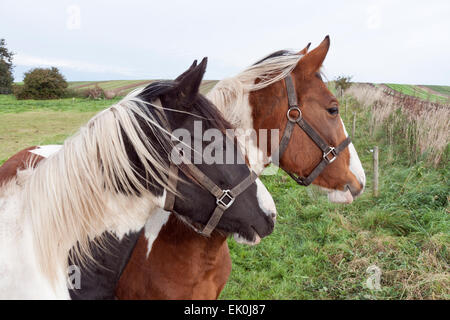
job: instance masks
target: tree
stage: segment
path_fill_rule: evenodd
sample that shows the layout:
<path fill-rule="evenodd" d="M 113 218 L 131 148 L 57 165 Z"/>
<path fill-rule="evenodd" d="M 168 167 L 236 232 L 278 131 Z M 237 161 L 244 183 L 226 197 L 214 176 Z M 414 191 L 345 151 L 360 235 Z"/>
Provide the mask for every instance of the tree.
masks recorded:
<path fill-rule="evenodd" d="M 16 95 L 17 99 L 54 99 L 61 98 L 66 96 L 68 84 L 63 76 L 55 66 L 50 68 L 34 68 L 25 73 L 24 82 L 24 86 L 16 86 L 14 94 Z"/>
<path fill-rule="evenodd" d="M 341 94 L 353 84 L 351 82 L 352 76 L 338 76 L 335 81 L 335 86 L 338 93 Z"/>
<path fill-rule="evenodd" d="M 14 79 L 12 74 L 13 69 L 12 58 L 13 60 L 14 53 L 8 50 L 6 46 L 6 42 L 5 39 L 0 39 L 0 94 L 8 94 L 12 92 L 12 87 Z"/>

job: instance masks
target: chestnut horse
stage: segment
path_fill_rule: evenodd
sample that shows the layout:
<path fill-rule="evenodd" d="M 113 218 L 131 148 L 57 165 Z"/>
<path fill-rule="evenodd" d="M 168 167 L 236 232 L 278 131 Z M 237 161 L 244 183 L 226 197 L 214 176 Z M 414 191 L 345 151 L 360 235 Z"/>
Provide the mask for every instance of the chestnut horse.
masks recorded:
<path fill-rule="evenodd" d="M 234 126 L 246 129 L 255 129 L 258 134 L 260 129 L 279 129 L 282 133 L 287 123 L 286 114 L 288 102 L 284 77 L 291 73 L 302 115 L 328 143 L 337 146 L 348 136 L 338 112 L 338 101 L 327 88 L 320 76 L 320 69 L 329 48 L 329 38 L 327 38 L 315 49 L 307 53 L 309 46 L 297 53 L 280 51 L 270 55 L 233 78 L 220 81 L 207 95 Z M 212 234 L 209 239 L 189 229 L 174 215 L 164 211 L 160 211 L 151 218 L 157 220 L 162 228 L 154 228 L 159 224 L 155 221 L 149 222 L 139 239 L 128 263 L 120 279 L 115 295 L 120 299 L 216 299 L 224 287 L 231 271 L 231 261 L 225 236 L 218 232 Z M 350 144 L 333 163 L 323 170 L 313 183 L 329 191 L 329 201 L 349 203 L 364 190 L 365 175 L 354 146 Z M 322 157 L 321 151 L 302 129 L 295 128 L 287 148 L 280 160 L 280 166 L 288 172 L 303 176 L 309 175 Z M 252 168 L 259 173 L 269 162 L 261 161 L 251 161 Z M 257 148 L 270 151 L 271 145 L 261 146 L 258 135 Z"/>
<path fill-rule="evenodd" d="M 199 123 L 206 129 L 214 130 L 221 137 L 226 137 L 226 130 L 231 128 L 211 102 L 204 98 L 198 91 L 206 66 L 206 57 L 199 65 L 188 69 L 178 81 L 157 82 L 129 94 L 116 104 L 98 114 L 54 152 L 47 152 L 48 148 L 29 149 L 11 158 L 0 169 L 0 295 L 0 299 L 65 299 L 70 297 L 67 285 L 67 256 L 84 267 L 97 260 L 92 254 L 92 245 L 105 246 L 103 234 L 112 234 L 119 239 L 142 227 L 155 210 L 169 204 L 192 227 L 204 226 L 219 229 L 228 234 L 237 234 L 249 244 L 272 233 L 276 210 L 268 192 L 246 164 L 237 144 L 232 141 L 226 147 L 231 147 L 235 156 L 232 164 L 210 163 L 201 159 L 200 163 L 192 164 L 192 157 L 175 153 L 172 130 L 179 128 L 195 136 L 193 124 Z M 230 192 L 234 201 L 224 202 L 224 196 Z M 26 159 L 27 152 L 37 156 Z"/>

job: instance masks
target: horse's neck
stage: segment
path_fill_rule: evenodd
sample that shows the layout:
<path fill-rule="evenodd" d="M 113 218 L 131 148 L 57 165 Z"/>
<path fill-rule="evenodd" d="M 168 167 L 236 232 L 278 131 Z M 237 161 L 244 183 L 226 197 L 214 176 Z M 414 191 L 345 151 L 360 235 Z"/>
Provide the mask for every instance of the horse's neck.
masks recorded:
<path fill-rule="evenodd" d="M 172 214 L 161 210 L 153 214 L 146 225 L 145 236 L 143 233 L 135 248 L 129 263 L 122 274 L 116 293 L 119 299 L 215 299 L 225 284 L 231 271 L 231 262 L 228 252 L 226 237 L 218 232 L 213 232 L 209 238 L 198 234 Z"/>
<path fill-rule="evenodd" d="M 108 200 L 107 211 L 108 212 L 112 213 L 113 218 L 108 222 L 106 224 L 107 227 L 105 231 L 108 231 L 114 234 L 120 239 L 129 232 L 137 232 L 143 228 L 151 212 L 154 212 L 158 205 L 163 202 L 163 197 L 157 198 L 155 202 L 150 200 L 150 196 L 146 197 L 145 196 L 139 197 L 134 196 L 130 197 L 124 195 L 112 194 L 110 193 L 106 195 Z M 128 215 L 126 219 L 128 221 L 123 221 L 120 216 L 127 211 L 132 217 Z M 115 219 L 119 218 L 119 220 Z"/>
<path fill-rule="evenodd" d="M 36 253 L 37 261 L 41 266 L 44 274 L 50 279 L 52 274 L 61 270 L 65 270 L 70 249 L 80 243 L 87 244 L 87 240 L 99 237 L 106 231 L 117 235 L 119 239 L 129 232 L 139 231 L 143 227 L 151 212 L 159 205 L 163 205 L 164 197 L 156 198 L 149 192 L 141 195 L 126 195 L 121 193 L 109 191 L 99 188 L 101 195 L 96 195 L 101 201 L 97 207 L 91 206 L 90 211 L 86 211 L 82 214 L 70 207 L 71 203 L 68 204 L 65 195 L 70 194 L 79 197 L 76 204 L 82 205 L 84 197 L 88 196 L 87 191 L 83 196 L 74 194 L 73 190 L 65 191 L 59 190 L 58 196 L 50 197 L 55 191 L 51 179 L 45 180 L 45 170 L 52 170 L 50 158 L 34 169 L 25 170 L 30 172 L 23 180 L 24 187 L 22 191 L 23 202 L 25 206 L 23 212 L 27 212 L 35 242 L 39 243 Z M 53 210 L 51 215 L 46 210 L 53 207 L 62 210 L 70 210 L 65 213 Z M 90 255 L 89 250 L 81 249 L 81 255 L 84 259 Z M 48 204 L 40 204 L 38 199 L 48 201 Z M 66 188 L 66 184 L 59 183 L 60 189 Z M 67 212 L 72 216 L 69 221 L 66 220 L 68 216 Z M 31 197 L 33 202 L 28 201 Z"/>
<path fill-rule="evenodd" d="M 238 130 L 235 130 L 235 134 L 238 139 L 243 145 L 245 149 L 245 153 L 249 161 L 250 168 L 258 174 L 260 174 L 268 163 L 269 160 L 265 158 L 262 152 L 258 147 L 258 142 L 256 136 L 251 134 L 254 129 L 253 112 L 253 108 L 249 101 L 249 93 L 237 89 L 238 93 L 230 91 L 228 86 L 235 86 L 239 87 L 239 84 L 233 84 L 233 79 L 226 79 L 223 86 L 220 81 L 206 96 L 216 105 L 223 115 L 225 119 L 231 123 Z M 226 83 L 230 81 L 230 85 Z"/>
<path fill-rule="evenodd" d="M 208 238 L 197 233 L 189 226 L 174 215 L 174 214 L 161 209 L 159 209 L 154 211 L 147 221 L 145 227 L 145 236 L 147 240 L 147 256 L 149 256 L 153 248 L 156 238 L 164 238 L 166 242 L 170 242 L 174 244 L 184 245 L 187 243 L 194 241 L 199 241 L 210 246 L 212 250 L 216 246 L 220 246 L 226 240 L 226 236 L 214 231 L 213 236 Z M 212 239 L 215 241 L 210 241 Z"/>

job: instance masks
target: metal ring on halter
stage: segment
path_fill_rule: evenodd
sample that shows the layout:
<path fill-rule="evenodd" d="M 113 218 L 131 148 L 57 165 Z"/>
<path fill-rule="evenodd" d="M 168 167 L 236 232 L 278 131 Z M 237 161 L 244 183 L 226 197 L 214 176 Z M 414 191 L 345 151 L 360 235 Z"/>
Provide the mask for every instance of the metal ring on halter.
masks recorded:
<path fill-rule="evenodd" d="M 328 149 L 326 153 L 325 151 L 323 154 L 323 159 L 327 161 L 329 163 L 331 163 L 335 161 L 337 157 L 337 155 L 336 151 L 334 147 L 329 147 L 329 151 Z M 330 153 L 334 156 L 333 157 L 331 160 L 327 158 Z"/>
<path fill-rule="evenodd" d="M 288 109 L 287 114 L 287 116 L 288 120 L 295 123 L 295 122 L 299 121 L 302 117 L 302 113 L 298 106 L 292 106 Z M 295 111 L 294 110 L 298 112 L 298 114 L 297 118 L 295 118 L 291 117 L 291 111 Z"/>
<path fill-rule="evenodd" d="M 223 190 L 223 194 L 218 198 L 216 200 L 216 204 L 223 207 L 225 209 L 227 209 L 231 206 L 235 200 L 235 199 L 228 188 L 227 190 Z"/>

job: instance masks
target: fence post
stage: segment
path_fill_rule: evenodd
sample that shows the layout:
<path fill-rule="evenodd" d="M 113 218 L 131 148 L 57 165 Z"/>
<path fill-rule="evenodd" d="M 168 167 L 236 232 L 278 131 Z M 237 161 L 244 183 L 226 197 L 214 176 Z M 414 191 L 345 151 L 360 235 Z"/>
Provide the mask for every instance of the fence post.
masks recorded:
<path fill-rule="evenodd" d="M 344 100 L 345 106 L 345 120 L 347 121 L 348 120 L 347 113 L 347 103 L 346 99 Z"/>
<path fill-rule="evenodd" d="M 356 125 L 356 112 L 353 112 L 353 117 L 352 132 L 351 138 L 354 139 L 355 135 Z"/>
<path fill-rule="evenodd" d="M 374 197 L 378 197 L 378 189 L 379 171 L 378 172 L 379 165 L 379 160 L 378 156 L 379 154 L 378 150 L 378 146 L 375 146 L 373 149 L 373 171 L 374 169 L 373 178 L 373 195 Z"/>

